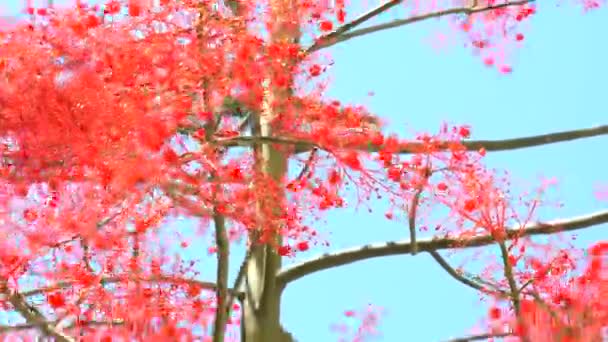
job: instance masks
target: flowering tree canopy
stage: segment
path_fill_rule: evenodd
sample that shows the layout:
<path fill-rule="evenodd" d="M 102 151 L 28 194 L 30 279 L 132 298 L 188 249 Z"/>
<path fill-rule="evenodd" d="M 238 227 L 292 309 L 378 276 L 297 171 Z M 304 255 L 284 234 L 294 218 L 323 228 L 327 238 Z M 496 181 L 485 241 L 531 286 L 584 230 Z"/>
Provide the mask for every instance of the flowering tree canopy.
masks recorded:
<path fill-rule="evenodd" d="M 434 18 L 445 18 L 484 63 L 503 75 L 511 72 L 510 59 L 523 40 L 526 21 L 537 12 L 533 1 L 460 0 L 438 1 L 387 1 L 363 14 L 350 13 L 348 1 L 270 0 L 181 1 L 113 0 L 92 6 L 78 0 L 71 7 L 25 7 L 26 20 L 1 28 L 0 42 L 0 309 L 21 316 L 21 323 L 0 327 L 3 338 L 30 339 L 46 336 L 58 341 L 189 340 L 264 342 L 296 340 L 280 326 L 281 291 L 292 282 L 312 273 L 365 259 L 390 255 L 427 253 L 457 281 L 476 289 L 489 304 L 485 333 L 470 339 L 511 336 L 522 341 L 601 341 L 601 329 L 608 324 L 606 260 L 608 243 L 599 241 L 582 254 L 558 234 L 608 222 L 608 211 L 542 223 L 535 220 L 538 207 L 550 205 L 541 197 L 548 183 L 522 194 L 513 192 L 507 176 L 484 166 L 485 154 L 608 134 L 608 126 L 504 140 L 471 141 L 471 127 L 443 125 L 436 132 L 409 137 L 383 134 L 383 120 L 361 106 L 342 103 L 325 97 L 330 59 L 323 49 L 367 34 Z M 392 204 L 386 220 L 402 220 L 410 239 L 336 252 L 282 268 L 280 260 L 326 242 L 313 225 L 330 210 L 368 202 L 377 195 Z M 469 274 L 450 264 L 440 252 L 492 245 L 501 253 L 478 255 L 486 266 L 481 274 Z M 191 247 L 217 256 L 217 277 L 212 283 L 199 280 L 196 262 L 185 261 L 182 253 Z M 348 311 L 344 315 L 361 319 L 356 331 L 335 327 L 356 342 L 374 334 L 380 312 L 372 308 L 360 312 Z M 404 6 L 410 16 L 371 26 L 367 23 L 396 6 Z M 247 253 L 241 264 L 229 265 L 230 250 L 245 238 Z M 196 230 L 188 238 L 177 222 L 181 217 L 197 221 Z M 600 7 L 600 0 L 578 0 L 577 5 L 588 11 Z M 447 213 L 439 225 L 429 213 L 439 207 Z M 227 284 L 230 269 L 239 270 L 234 284 Z M 534 240 L 537 235 L 552 235 L 553 240 Z M 432 235 L 421 234 L 433 225 Z M 214 242 L 204 243 L 208 232 Z M 346 199 L 354 193 L 358 203 Z"/>

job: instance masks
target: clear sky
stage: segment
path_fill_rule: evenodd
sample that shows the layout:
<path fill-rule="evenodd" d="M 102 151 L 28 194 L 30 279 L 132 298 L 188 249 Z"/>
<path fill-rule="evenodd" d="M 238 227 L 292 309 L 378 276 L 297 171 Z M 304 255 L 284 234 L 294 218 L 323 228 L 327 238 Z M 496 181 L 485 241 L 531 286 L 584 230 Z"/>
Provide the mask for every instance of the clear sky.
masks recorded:
<path fill-rule="evenodd" d="M 390 130 L 403 132 L 404 136 L 412 130 L 436 132 L 443 121 L 472 125 L 474 138 L 484 139 L 513 137 L 608 124 L 608 46 L 606 36 L 608 29 L 608 10 L 602 9 L 586 14 L 572 4 L 557 6 L 558 1 L 543 1 L 526 34 L 525 44 L 515 55 L 512 74 L 506 76 L 488 68 L 456 39 L 449 49 L 437 52 L 429 42 L 431 34 L 442 31 L 449 34 L 449 29 L 435 20 L 348 41 L 330 49 L 335 61 L 332 73 L 334 80 L 328 95 L 345 102 L 365 102 L 373 112 L 389 120 L 393 125 Z M 384 341 L 434 342 L 464 335 L 485 312 L 473 291 L 454 281 L 425 254 L 414 256 L 400 256 L 366 261 L 308 276 L 289 286 L 283 296 L 283 323 L 301 342 L 336 341 L 337 335 L 329 330 L 330 323 L 342 320 L 344 310 L 362 308 L 369 302 L 387 309 L 381 324 Z M 565 202 L 564 209 L 545 212 L 543 218 L 548 219 L 584 214 L 604 208 L 607 204 L 596 201 L 593 196 L 593 188 L 601 182 L 608 183 L 608 137 L 595 138 L 525 150 L 492 154 L 486 158 L 489 166 L 509 170 L 514 178 L 534 184 L 538 176 L 554 176 L 560 181 L 557 196 Z M 320 229 L 331 233 L 331 250 L 372 242 L 406 239 L 409 233 L 404 225 L 386 221 L 381 206 L 374 214 L 350 209 L 333 212 Z M 579 233 L 578 245 L 584 246 L 593 241 L 608 238 L 604 225 Z M 3 7 L 6 13 L 17 13 L 22 2 L 10 1 Z M 296 258 L 301 260 L 327 250 L 320 247 Z M 202 274 L 210 277 L 214 274 L 213 259 Z M 241 252 L 232 257 L 236 264 L 242 256 Z M 371 91 L 376 94 L 371 100 L 366 94 Z"/>

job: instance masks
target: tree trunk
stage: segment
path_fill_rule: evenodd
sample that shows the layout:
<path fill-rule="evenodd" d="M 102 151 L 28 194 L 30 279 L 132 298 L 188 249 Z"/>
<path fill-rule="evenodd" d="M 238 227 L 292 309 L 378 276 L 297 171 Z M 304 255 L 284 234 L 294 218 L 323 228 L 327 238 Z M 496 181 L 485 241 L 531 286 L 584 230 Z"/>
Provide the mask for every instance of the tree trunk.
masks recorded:
<path fill-rule="evenodd" d="M 281 257 L 276 250 L 276 246 L 281 246 L 281 238 L 276 220 L 271 219 L 276 215 L 272 215 L 270 220 L 261 219 L 264 224 L 272 227 L 257 227 L 259 232 L 270 229 L 273 235 L 270 239 L 275 243 L 274 247 L 267 244 L 253 248 L 251 257 L 247 266 L 245 286 L 244 313 L 244 325 L 242 341 L 247 342 L 290 342 L 294 341 L 290 334 L 283 330 L 280 323 L 280 313 L 281 293 L 283 289 L 277 286 L 276 275 L 281 266 Z M 270 43 L 293 43 L 299 41 L 300 31 L 295 0 L 270 0 L 270 21 L 275 26 L 271 29 Z M 274 119 L 282 109 L 280 104 L 289 99 L 290 93 L 289 87 L 281 89 L 275 88 L 271 83 L 272 75 L 268 77 L 267 86 L 260 114 L 255 119 L 253 133 L 263 136 L 273 136 L 271 124 Z M 262 144 L 255 148 L 256 163 L 259 170 L 274 181 L 280 184 L 287 177 L 287 162 L 288 156 L 274 148 L 269 144 Z M 270 209 L 276 212 L 281 210 L 280 206 L 285 195 L 283 187 L 279 186 L 275 198 L 259 200 L 256 205 L 262 217 L 262 209 L 269 210 L 269 206 L 276 206 Z M 290 75 L 293 61 L 285 61 L 283 70 L 277 71 L 286 75 Z M 256 236 L 252 236 L 252 242 L 256 242 Z"/>

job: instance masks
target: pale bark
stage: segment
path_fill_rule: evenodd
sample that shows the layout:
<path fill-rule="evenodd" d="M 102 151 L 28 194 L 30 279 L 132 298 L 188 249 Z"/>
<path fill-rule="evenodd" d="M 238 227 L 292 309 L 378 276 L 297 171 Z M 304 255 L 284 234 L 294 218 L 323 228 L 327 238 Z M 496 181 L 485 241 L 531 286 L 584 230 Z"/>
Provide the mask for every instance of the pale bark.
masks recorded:
<path fill-rule="evenodd" d="M 281 266 L 281 257 L 276 250 L 276 246 L 281 246 L 281 239 L 274 213 L 280 210 L 284 194 L 280 186 L 277 194 L 273 193 L 270 201 L 265 195 L 257 202 L 261 226 L 257 227 L 257 233 L 251 235 L 252 244 L 251 257 L 247 265 L 246 272 L 244 307 L 244 325 L 242 341 L 249 342 L 266 342 L 271 341 L 288 342 L 293 340 L 288 333 L 284 332 L 280 323 L 280 300 L 282 287 L 277 286 L 276 276 Z M 299 40 L 300 32 L 299 24 L 297 20 L 297 3 L 293 0 L 270 0 L 269 20 L 274 25 L 270 33 L 270 43 L 291 43 Z M 290 94 L 289 90 L 275 88 L 268 82 L 261 111 L 254 119 L 254 135 L 265 137 L 273 137 L 272 123 L 281 110 L 280 104 L 288 100 Z M 268 143 L 262 143 L 254 145 L 258 170 L 279 184 L 287 175 L 287 156 Z M 258 245 L 256 241 L 262 231 L 269 229 L 272 233 L 271 239 L 275 246 L 268 244 Z M 285 74 L 290 74 L 290 61 L 285 61 L 283 70 L 276 71 Z M 270 219 L 263 217 L 268 214 L 269 209 L 271 213 Z"/>

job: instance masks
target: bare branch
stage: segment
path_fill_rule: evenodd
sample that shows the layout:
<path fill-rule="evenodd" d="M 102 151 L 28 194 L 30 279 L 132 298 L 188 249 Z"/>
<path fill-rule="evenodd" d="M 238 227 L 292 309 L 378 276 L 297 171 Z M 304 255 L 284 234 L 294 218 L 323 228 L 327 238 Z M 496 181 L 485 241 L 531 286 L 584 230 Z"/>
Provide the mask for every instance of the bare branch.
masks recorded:
<path fill-rule="evenodd" d="M 391 8 L 403 2 L 403 0 L 391 0 L 367 12 L 355 19 L 337 28 L 331 32 L 318 38 L 316 42 L 305 51 L 305 55 L 332 45 L 337 43 L 336 39 L 339 39 L 341 35 L 367 21 L 385 12 Z"/>
<path fill-rule="evenodd" d="M 308 48 L 305 52 L 309 53 L 332 46 L 338 43 L 369 34 L 385 30 L 403 26 L 430 19 L 456 14 L 464 14 L 469 15 L 498 9 L 513 6 L 518 6 L 533 2 L 536 0 L 522 0 L 518 1 L 509 1 L 502 3 L 488 6 L 478 7 L 464 7 L 452 8 L 410 17 L 402 19 L 394 20 L 390 22 L 376 25 L 331 36 L 331 39 L 324 39 Z"/>
<path fill-rule="evenodd" d="M 154 283 L 184 284 L 199 287 L 206 290 L 216 291 L 216 284 L 211 282 L 200 281 L 192 279 L 182 278 L 160 275 L 161 276 L 143 277 L 128 276 L 120 277 L 105 277 L 100 280 L 100 285 L 113 284 L 128 281 L 138 281 Z M 62 281 L 50 286 L 22 292 L 23 297 L 28 297 L 63 289 L 69 288 L 78 283 L 75 281 Z M 237 297 L 243 295 L 232 289 L 227 289 L 228 292 Z"/>
<path fill-rule="evenodd" d="M 509 295 L 503 291 L 499 291 L 492 289 L 485 288 L 483 285 L 476 282 L 468 278 L 461 274 L 452 267 L 438 252 L 434 250 L 427 251 L 433 258 L 448 274 L 461 283 L 481 292 L 496 295 L 504 297 Z"/>
<path fill-rule="evenodd" d="M 599 136 L 608 134 L 608 124 L 591 128 L 558 132 L 517 138 L 498 140 L 474 140 L 461 142 L 465 149 L 469 151 L 477 151 L 482 148 L 489 152 L 496 151 L 506 151 L 545 145 Z M 295 149 L 295 153 L 301 153 L 309 151 L 315 147 L 323 150 L 323 147 L 312 141 L 296 139 L 275 137 L 242 136 L 238 137 L 217 140 L 217 144 L 229 147 L 248 147 L 260 143 L 272 143 L 292 145 Z M 424 150 L 425 144 L 420 142 L 408 142 L 401 145 L 397 152 L 401 154 L 411 154 Z M 351 146 L 340 146 L 340 148 L 349 149 L 357 149 L 372 152 L 379 152 L 383 147 L 357 146 Z M 447 150 L 454 144 L 446 141 L 436 146 L 440 150 Z"/>
<path fill-rule="evenodd" d="M 277 277 L 278 281 L 284 286 L 293 281 L 316 272 L 372 258 L 395 255 L 411 254 L 412 244 L 408 241 L 402 242 L 389 242 L 364 246 L 322 255 L 316 258 L 289 266 L 280 271 Z M 588 215 L 542 223 L 532 224 L 523 229 L 517 228 L 506 229 L 506 239 L 510 240 L 517 237 L 552 234 L 582 229 L 608 222 L 608 209 Z M 496 243 L 492 235 L 481 235 L 476 237 L 466 238 L 455 238 L 449 237 L 428 239 L 417 242 L 419 252 L 427 252 L 432 250 L 457 249 L 479 247 Z"/>

